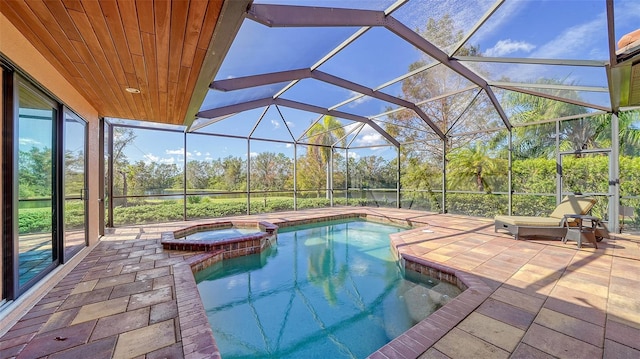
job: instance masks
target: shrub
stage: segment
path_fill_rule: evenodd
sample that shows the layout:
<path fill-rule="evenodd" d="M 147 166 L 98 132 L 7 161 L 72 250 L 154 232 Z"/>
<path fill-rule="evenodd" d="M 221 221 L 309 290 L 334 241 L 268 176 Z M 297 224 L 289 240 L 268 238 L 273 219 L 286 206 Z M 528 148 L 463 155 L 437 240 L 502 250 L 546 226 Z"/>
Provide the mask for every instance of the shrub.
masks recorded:
<path fill-rule="evenodd" d="M 52 220 L 52 213 L 50 208 L 34 208 L 32 209 L 20 209 L 19 214 L 19 234 L 32 233 L 51 232 L 52 230 L 51 224 Z"/>
<path fill-rule="evenodd" d="M 555 159 L 538 159 L 513 161 L 513 188 L 516 193 L 537 193 L 532 195 L 524 194 L 513 194 L 513 214 L 534 216 L 547 215 L 555 208 Z M 183 219 L 184 204 L 181 200 L 152 201 L 140 199 L 130 199 L 125 205 L 114 207 L 114 221 L 117 226 L 135 224 L 174 221 Z M 447 193 L 447 212 L 490 218 L 498 214 L 508 214 L 508 198 L 506 194 L 466 193 Z M 187 196 L 187 217 L 191 219 L 223 217 L 247 214 L 246 198 L 217 198 L 197 196 Z M 584 174 L 573 179 L 573 186 L 577 189 L 581 188 L 607 190 L 603 185 L 608 177 L 602 174 L 608 169 L 607 156 L 596 156 L 577 159 L 567 159 L 563 164 L 567 173 L 577 173 Z M 640 195 L 640 158 L 620 156 L 621 185 L 622 205 L 635 207 L 635 217 L 626 219 L 626 227 L 640 227 L 640 200 L 633 197 Z M 22 208 L 19 212 L 19 234 L 46 232 L 51 232 L 52 213 L 50 208 Z M 407 190 L 402 193 L 402 207 L 437 212 L 441 211 L 441 194 L 436 192 Z M 266 197 L 254 196 L 251 202 L 251 213 L 260 213 L 293 210 L 293 197 Z M 393 199 L 380 201 L 372 198 L 353 198 L 335 197 L 334 205 L 395 207 L 396 203 Z M 78 228 L 83 226 L 83 203 L 69 202 L 65 204 L 65 223 L 68 228 Z M 329 207 L 331 202 L 324 197 L 298 198 L 298 209 Z M 600 198 L 593 210 L 592 214 L 606 219 L 608 203 L 605 198 Z"/>
<path fill-rule="evenodd" d="M 502 195 L 479 193 L 478 194 L 474 193 L 449 193 L 446 197 L 448 213 L 461 214 L 469 215 L 479 217 L 494 217 L 495 215 L 507 212 L 508 198 L 506 195 Z"/>

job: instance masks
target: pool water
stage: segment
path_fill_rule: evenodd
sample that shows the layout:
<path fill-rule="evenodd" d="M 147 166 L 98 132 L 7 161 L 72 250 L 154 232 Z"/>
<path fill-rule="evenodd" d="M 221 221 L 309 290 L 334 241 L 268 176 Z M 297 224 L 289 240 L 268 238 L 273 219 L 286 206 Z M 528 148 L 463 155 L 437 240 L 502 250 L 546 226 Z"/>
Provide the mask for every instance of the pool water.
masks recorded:
<path fill-rule="evenodd" d="M 232 239 L 250 234 L 259 233 L 261 232 L 256 228 L 237 228 L 223 228 L 197 232 L 186 236 L 182 238 L 186 240 L 209 241 L 213 241 L 217 242 Z"/>
<path fill-rule="evenodd" d="M 369 355 L 414 325 L 460 292 L 457 287 L 418 275 L 412 280 L 406 280 L 391 253 L 389 234 L 405 230 L 398 227 L 363 221 L 327 222 L 320 224 L 279 229 L 277 246 L 261 254 L 225 260 L 220 267 L 196 275 L 199 290 L 217 343 L 223 358 L 362 358 Z"/>

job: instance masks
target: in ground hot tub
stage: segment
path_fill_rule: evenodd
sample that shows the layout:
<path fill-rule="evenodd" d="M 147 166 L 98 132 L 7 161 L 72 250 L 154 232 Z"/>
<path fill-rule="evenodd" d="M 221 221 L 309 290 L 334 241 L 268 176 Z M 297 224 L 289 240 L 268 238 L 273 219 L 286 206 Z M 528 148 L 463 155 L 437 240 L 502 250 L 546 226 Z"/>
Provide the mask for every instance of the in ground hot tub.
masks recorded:
<path fill-rule="evenodd" d="M 224 259 L 247 255 L 262 252 L 277 240 L 277 226 L 268 222 L 260 221 L 222 221 L 191 226 L 171 232 L 163 232 L 161 242 L 164 249 L 188 251 L 209 252 L 221 252 Z"/>

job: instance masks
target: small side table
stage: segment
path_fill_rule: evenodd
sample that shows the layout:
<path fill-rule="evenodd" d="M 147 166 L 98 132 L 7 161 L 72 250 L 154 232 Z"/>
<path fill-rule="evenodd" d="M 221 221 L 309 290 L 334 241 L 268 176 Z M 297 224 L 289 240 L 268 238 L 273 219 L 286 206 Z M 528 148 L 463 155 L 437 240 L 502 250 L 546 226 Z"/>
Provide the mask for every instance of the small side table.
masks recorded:
<path fill-rule="evenodd" d="M 593 244 L 596 249 L 598 248 L 595 234 L 598 223 L 600 223 L 600 218 L 588 215 L 572 214 L 564 214 L 564 222 L 567 227 L 567 231 L 565 236 L 562 240 L 564 244 L 568 240 L 573 240 L 577 242 L 577 247 L 580 248 L 584 239 L 585 240 Z M 575 219 L 577 226 L 569 226 L 569 219 L 571 218 Z M 588 226 L 586 222 L 588 222 Z"/>

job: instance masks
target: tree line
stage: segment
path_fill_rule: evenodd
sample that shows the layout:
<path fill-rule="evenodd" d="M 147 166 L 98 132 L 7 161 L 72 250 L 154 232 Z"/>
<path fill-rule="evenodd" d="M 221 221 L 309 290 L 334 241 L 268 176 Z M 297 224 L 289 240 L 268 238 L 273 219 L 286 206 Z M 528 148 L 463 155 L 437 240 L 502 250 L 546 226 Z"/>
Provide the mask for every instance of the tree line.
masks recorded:
<path fill-rule="evenodd" d="M 326 115 L 311 125 L 305 134 L 306 150 L 296 161 L 282 153 L 262 152 L 248 159 L 232 156 L 206 161 L 187 161 L 185 168 L 176 164 L 139 161 L 132 162 L 126 155 L 127 147 L 136 141 L 135 131 L 122 127 L 114 127 L 113 173 L 106 172 L 106 180 L 113 180 L 113 197 L 159 193 L 169 190 L 181 191 L 185 183 L 188 190 L 236 192 L 253 191 L 288 191 L 294 189 L 294 164 L 297 173 L 296 188 L 301 191 L 313 191 L 317 197 L 324 197 L 331 188 L 396 188 L 398 177 L 398 160 L 401 164 L 401 186 L 406 189 L 429 190 L 442 188 L 442 171 L 446 168 L 448 189 L 486 193 L 506 191 L 508 187 L 508 130 L 488 132 L 482 130 L 504 127 L 487 94 L 479 88 L 459 92 L 450 96 L 442 96 L 444 91 L 463 90 L 469 85 L 466 79 L 439 66 L 429 66 L 431 59 L 426 55 L 407 69 L 415 73 L 402 82 L 401 98 L 417 103 L 430 120 L 445 136 L 444 142 L 437 138 L 424 120 L 413 111 L 387 109 L 389 113 L 381 127 L 401 143 L 400 158 L 388 160 L 380 156 L 346 157 L 338 149 L 346 146 L 346 125 L 339 119 Z M 542 120 L 572 116 L 589 112 L 582 106 L 549 99 L 566 98 L 583 102 L 578 93 L 557 85 L 568 85 L 563 80 L 540 78 L 537 84 L 550 85 L 549 98 L 515 92 L 505 92 L 499 99 L 510 115 L 509 121 L 516 124 L 537 123 L 532 125 L 514 127 L 511 153 L 514 163 L 514 191 L 554 192 L 555 158 L 557 151 L 574 151 L 576 159 L 584 156 L 581 151 L 611 147 L 611 114 L 604 114 L 560 122 L 558 134 L 554 122 L 538 123 Z M 20 152 L 20 190 L 31 196 L 46 196 L 48 192 L 42 184 L 46 179 L 39 175 L 50 153 L 40 149 L 33 149 L 29 152 Z M 618 113 L 620 126 L 621 172 L 626 175 L 626 162 L 634 169 L 633 159 L 640 156 L 640 111 Z M 463 38 L 463 33 L 456 29 L 451 17 L 446 15 L 439 19 L 429 19 L 420 32 L 432 42 L 441 47 L 457 43 Z M 482 56 L 479 46 L 465 44 L 454 55 Z M 568 186 L 577 190 L 585 184 L 572 179 Z M 516 169 L 520 166 L 526 169 L 520 182 Z M 504 77 L 500 81 L 509 82 L 510 78 Z M 540 179 L 540 183 L 533 183 L 534 178 Z M 423 102 L 431 97 L 437 100 Z M 556 148 L 556 136 L 560 145 Z"/>

